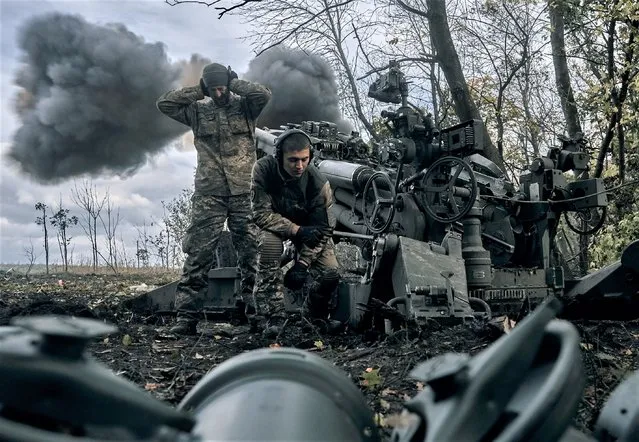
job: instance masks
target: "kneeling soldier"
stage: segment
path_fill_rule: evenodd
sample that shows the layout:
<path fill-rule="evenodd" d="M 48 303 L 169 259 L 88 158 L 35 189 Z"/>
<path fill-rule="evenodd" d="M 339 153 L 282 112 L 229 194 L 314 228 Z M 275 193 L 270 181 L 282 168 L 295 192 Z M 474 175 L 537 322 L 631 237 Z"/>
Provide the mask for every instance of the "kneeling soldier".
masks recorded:
<path fill-rule="evenodd" d="M 248 312 L 249 319 L 255 327 L 262 328 L 267 336 L 277 335 L 285 317 L 284 298 L 281 283 L 280 258 L 283 252 L 283 241 L 291 239 L 297 250 L 297 260 L 284 278 L 284 285 L 291 290 L 298 290 L 303 287 L 310 273 L 315 282 L 306 300 L 305 314 L 333 331 L 341 326 L 340 322 L 328 320 L 331 296 L 339 282 L 338 264 L 331 235 L 336 222 L 329 210 L 334 201 L 329 183 L 310 162 L 312 155 L 310 138 L 301 130 L 290 129 L 279 136 L 276 141 L 274 155 L 261 158 L 253 167 L 251 185 L 251 207 L 253 220 L 258 229 L 258 268 L 253 296 L 253 303 Z"/>

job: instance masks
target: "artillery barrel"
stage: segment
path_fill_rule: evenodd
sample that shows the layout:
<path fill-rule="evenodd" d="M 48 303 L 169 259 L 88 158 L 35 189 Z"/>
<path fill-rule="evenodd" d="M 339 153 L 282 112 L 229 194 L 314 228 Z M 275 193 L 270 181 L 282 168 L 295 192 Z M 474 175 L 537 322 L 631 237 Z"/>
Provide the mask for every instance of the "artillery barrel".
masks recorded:
<path fill-rule="evenodd" d="M 363 191 L 367 181 L 375 172 L 375 170 L 365 165 L 343 161 L 329 160 L 324 160 L 319 163 L 318 168 L 320 172 L 329 182 L 333 190 L 338 189 L 344 189 L 355 193 Z"/>
<path fill-rule="evenodd" d="M 277 137 L 282 131 L 280 130 L 276 133 L 270 132 L 256 127 L 255 132 L 256 144 L 256 148 L 261 150 L 269 155 L 274 153 L 274 142 Z"/>

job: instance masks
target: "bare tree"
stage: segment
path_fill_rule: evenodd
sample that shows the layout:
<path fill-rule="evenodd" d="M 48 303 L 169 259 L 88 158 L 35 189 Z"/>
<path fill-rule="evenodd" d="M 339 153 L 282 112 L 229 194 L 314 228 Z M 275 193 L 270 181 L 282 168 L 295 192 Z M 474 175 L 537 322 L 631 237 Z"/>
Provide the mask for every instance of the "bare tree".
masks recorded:
<path fill-rule="evenodd" d="M 120 221 L 120 207 L 114 209 L 110 196 L 108 188 L 105 195 L 105 214 L 99 214 L 99 218 L 101 222 L 106 238 L 106 244 L 109 256 L 104 258 L 110 267 L 116 272 L 118 268 L 118 259 L 116 235 L 116 231 Z"/>
<path fill-rule="evenodd" d="M 192 206 L 190 202 L 193 192 L 193 188 L 183 189 L 179 195 L 167 203 L 161 201 L 164 209 L 163 222 L 167 231 L 167 253 L 170 249 L 172 256 L 171 261 L 171 265 L 176 266 L 180 266 L 184 263 L 185 256 L 180 246 L 187 229 L 190 223 Z"/>
<path fill-rule="evenodd" d="M 150 240 L 150 236 L 147 230 L 146 220 L 143 220 L 143 227 L 135 226 L 138 233 L 138 237 L 136 241 L 136 249 L 137 267 L 140 268 L 140 266 L 147 267 L 150 265 L 150 257 L 151 255 L 149 246 Z"/>
<path fill-rule="evenodd" d="M 98 265 L 99 254 L 97 236 L 97 221 L 107 199 L 106 194 L 101 200 L 98 195 L 96 187 L 89 181 L 85 180 L 80 189 L 75 181 L 72 191 L 72 199 L 77 206 L 85 211 L 84 215 L 79 222 L 85 233 L 89 239 L 92 247 L 92 265 L 95 272 Z"/>
<path fill-rule="evenodd" d="M 35 209 L 42 212 L 42 216 L 38 216 L 36 219 L 36 224 L 43 226 L 44 236 L 44 246 L 45 256 L 46 270 L 46 274 L 49 274 L 49 250 L 48 235 L 47 222 L 48 220 L 46 211 L 48 207 L 42 202 L 38 202 L 35 206 Z"/>
<path fill-rule="evenodd" d="M 79 223 L 77 216 L 69 216 L 70 210 L 63 208 L 61 196 L 59 201 L 58 210 L 54 215 L 50 217 L 50 221 L 51 225 L 57 228 L 57 238 L 59 249 L 65 272 L 68 272 L 68 247 L 72 238 L 73 237 L 68 236 L 68 228 Z"/>
<path fill-rule="evenodd" d="M 27 248 L 26 245 L 23 249 L 24 254 L 28 261 L 28 267 L 26 273 L 25 271 L 25 276 L 28 277 L 31 270 L 36 261 L 41 254 L 36 254 L 33 242 L 32 243 L 32 238 L 29 238 L 29 245 Z"/>

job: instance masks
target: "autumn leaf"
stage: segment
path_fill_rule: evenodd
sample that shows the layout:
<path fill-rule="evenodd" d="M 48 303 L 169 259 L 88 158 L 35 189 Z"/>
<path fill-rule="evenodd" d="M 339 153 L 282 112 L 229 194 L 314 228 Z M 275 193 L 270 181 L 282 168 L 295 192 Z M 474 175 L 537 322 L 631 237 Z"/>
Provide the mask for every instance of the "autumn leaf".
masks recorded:
<path fill-rule="evenodd" d="M 159 388 L 160 384 L 156 383 L 146 383 L 144 387 L 146 391 L 153 391 Z"/>
<path fill-rule="evenodd" d="M 276 343 L 272 343 L 274 344 L 270 344 L 269 347 L 272 348 L 279 348 L 281 347 L 280 344 Z"/>
<path fill-rule="evenodd" d="M 363 379 L 360 381 L 360 385 L 370 388 L 381 384 L 382 380 L 381 376 L 379 374 L 379 369 L 368 368 L 359 376 Z"/>
<path fill-rule="evenodd" d="M 132 341 L 132 339 L 130 335 L 127 334 L 123 336 L 122 340 L 122 344 L 125 346 L 127 346 L 131 345 Z"/>

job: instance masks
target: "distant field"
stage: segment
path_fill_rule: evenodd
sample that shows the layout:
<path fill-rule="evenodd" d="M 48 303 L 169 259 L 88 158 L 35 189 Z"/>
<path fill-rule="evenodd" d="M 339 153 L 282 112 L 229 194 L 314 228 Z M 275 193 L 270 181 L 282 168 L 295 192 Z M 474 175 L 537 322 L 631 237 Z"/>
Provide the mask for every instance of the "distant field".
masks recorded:
<path fill-rule="evenodd" d="M 166 274 L 179 276 L 181 269 L 169 269 L 162 267 L 119 267 L 116 272 L 111 268 L 107 266 L 99 266 L 94 270 L 92 266 L 73 266 L 69 265 L 67 273 L 76 274 L 117 274 L 162 275 Z M 29 264 L 0 264 L 0 272 L 13 272 L 24 275 L 29 269 Z M 41 275 L 46 274 L 46 265 L 42 264 L 38 264 L 33 266 L 29 272 L 30 275 Z M 63 265 L 49 264 L 49 275 L 65 273 Z"/>

